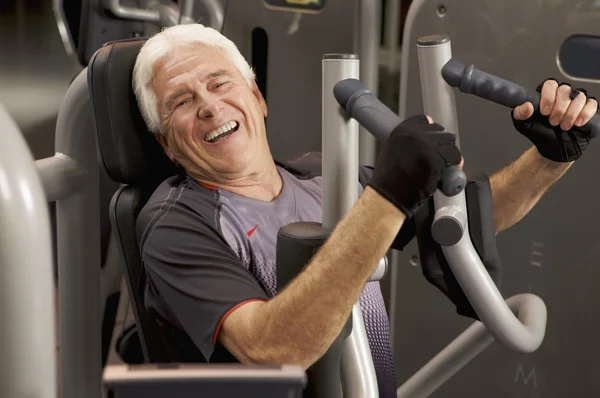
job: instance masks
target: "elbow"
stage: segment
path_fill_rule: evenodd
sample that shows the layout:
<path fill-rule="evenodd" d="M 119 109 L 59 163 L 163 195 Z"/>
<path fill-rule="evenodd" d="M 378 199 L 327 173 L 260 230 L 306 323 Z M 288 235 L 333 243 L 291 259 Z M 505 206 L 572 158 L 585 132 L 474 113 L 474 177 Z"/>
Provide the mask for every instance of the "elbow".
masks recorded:
<path fill-rule="evenodd" d="M 324 353 L 315 352 L 315 347 L 306 347 L 295 344 L 273 343 L 265 343 L 259 344 L 253 344 L 252 349 L 247 352 L 247 364 L 275 365 L 279 366 L 286 365 L 294 365 L 302 367 L 305 371 L 313 365 Z"/>

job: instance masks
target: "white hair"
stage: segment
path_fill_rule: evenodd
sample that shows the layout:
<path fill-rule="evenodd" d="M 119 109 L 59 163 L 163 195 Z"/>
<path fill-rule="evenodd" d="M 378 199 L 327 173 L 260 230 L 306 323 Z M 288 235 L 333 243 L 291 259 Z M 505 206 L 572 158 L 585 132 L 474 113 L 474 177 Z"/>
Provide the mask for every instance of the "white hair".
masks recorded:
<path fill-rule="evenodd" d="M 183 24 L 166 28 L 152 37 L 144 44 L 137 57 L 133 72 L 133 89 L 137 99 L 140 111 L 148 129 L 154 133 L 161 133 L 162 131 L 158 110 L 158 99 L 152 88 L 155 63 L 163 58 L 177 47 L 184 45 L 204 44 L 214 46 L 223 51 L 225 55 L 239 71 L 250 87 L 254 83 L 255 75 L 253 70 L 233 42 L 216 30 L 199 24 Z"/>

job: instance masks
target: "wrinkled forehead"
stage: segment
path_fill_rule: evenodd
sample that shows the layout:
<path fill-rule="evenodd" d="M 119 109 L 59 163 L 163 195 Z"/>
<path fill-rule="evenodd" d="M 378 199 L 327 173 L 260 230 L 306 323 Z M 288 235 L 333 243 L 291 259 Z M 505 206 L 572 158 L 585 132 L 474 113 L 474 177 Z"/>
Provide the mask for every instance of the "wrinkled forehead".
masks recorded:
<path fill-rule="evenodd" d="M 172 79 L 179 75 L 193 75 L 196 77 L 213 72 L 215 70 L 226 70 L 233 75 L 241 75 L 233 63 L 228 56 L 226 51 L 219 47 L 202 43 L 191 43 L 187 44 L 179 44 L 175 46 L 163 57 L 156 62 L 154 66 L 154 74 L 163 78 Z"/>

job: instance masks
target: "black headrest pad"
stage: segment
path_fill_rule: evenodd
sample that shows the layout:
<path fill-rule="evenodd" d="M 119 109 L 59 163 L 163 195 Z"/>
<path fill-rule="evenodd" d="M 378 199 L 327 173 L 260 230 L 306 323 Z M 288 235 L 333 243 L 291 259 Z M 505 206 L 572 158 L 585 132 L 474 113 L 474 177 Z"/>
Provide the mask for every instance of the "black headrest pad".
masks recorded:
<path fill-rule="evenodd" d="M 88 82 L 93 112 L 94 125 L 98 143 L 99 157 L 111 179 L 119 183 L 130 184 L 161 180 L 178 173 L 178 169 L 166 155 L 157 140 L 147 129 L 140 112 L 132 86 L 132 74 L 137 56 L 147 38 L 134 38 L 136 39 L 121 40 L 107 43 L 94 54 L 88 66 Z"/>

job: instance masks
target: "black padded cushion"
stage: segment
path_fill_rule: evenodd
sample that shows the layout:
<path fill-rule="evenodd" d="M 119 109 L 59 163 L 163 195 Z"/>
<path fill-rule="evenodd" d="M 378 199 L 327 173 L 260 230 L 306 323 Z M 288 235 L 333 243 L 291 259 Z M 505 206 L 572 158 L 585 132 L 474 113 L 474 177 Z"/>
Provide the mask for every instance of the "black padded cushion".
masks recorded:
<path fill-rule="evenodd" d="M 143 299 L 145 284 L 145 276 L 136 235 L 136 218 L 156 187 L 149 184 L 145 186 L 125 186 L 118 190 L 113 197 L 110 207 L 110 219 L 121 254 L 123 269 L 135 317 L 142 350 L 146 361 L 151 363 L 170 362 L 166 347 L 153 316 L 146 310 Z"/>
<path fill-rule="evenodd" d="M 147 129 L 139 110 L 132 86 L 132 73 L 138 53 L 147 38 L 137 38 L 108 42 L 94 54 L 88 67 L 88 82 L 93 109 L 94 128 L 97 136 L 99 157 L 111 179 L 119 183 L 130 184 L 151 180 L 163 180 L 170 176 L 178 173 L 177 167 L 171 162 L 154 136 Z"/>

